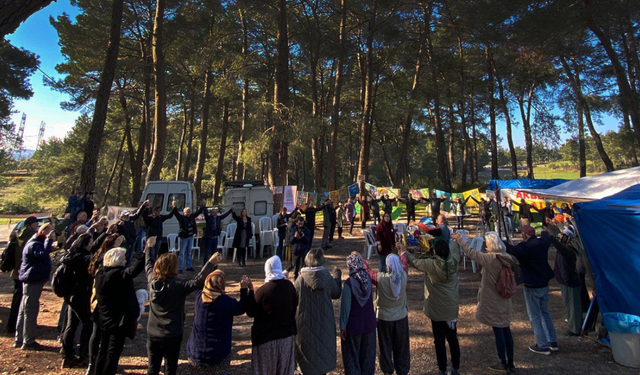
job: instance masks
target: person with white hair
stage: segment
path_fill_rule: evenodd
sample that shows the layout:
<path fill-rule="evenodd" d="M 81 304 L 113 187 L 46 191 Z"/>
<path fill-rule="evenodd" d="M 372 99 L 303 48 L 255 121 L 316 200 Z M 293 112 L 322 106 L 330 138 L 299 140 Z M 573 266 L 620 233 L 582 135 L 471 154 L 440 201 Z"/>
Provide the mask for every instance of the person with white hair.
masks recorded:
<path fill-rule="evenodd" d="M 275 254 L 264 263 L 265 283 L 253 293 L 250 292 L 247 299 L 246 310 L 248 316 L 254 318 L 251 330 L 252 351 L 251 362 L 253 375 L 273 374 L 286 375 L 293 375 L 296 368 L 294 352 L 296 328 L 296 312 L 298 301 L 295 287 L 282 272 L 282 265 L 279 257 Z"/>
<path fill-rule="evenodd" d="M 203 204 L 194 214 L 189 207 L 185 207 L 181 215 L 176 209 L 174 213 L 178 221 L 180 227 L 178 235 L 180 240 L 179 265 L 179 273 L 182 273 L 184 262 L 186 267 L 186 271 L 194 271 L 192 264 L 192 255 L 191 257 L 194 236 L 198 235 L 196 220 L 196 218 L 206 209 Z"/>
<path fill-rule="evenodd" d="M 363 261 L 365 269 L 371 278 L 373 285 L 377 287 L 377 292 L 375 301 L 377 322 L 378 341 L 380 350 L 379 361 L 383 374 L 390 374 L 407 375 L 410 370 L 410 356 L 407 296 L 406 292 L 407 280 L 407 265 L 403 265 L 400 257 L 394 254 L 389 254 L 386 258 L 386 272 L 378 272 L 371 269 L 365 261 Z"/>
<path fill-rule="evenodd" d="M 99 347 L 94 370 L 90 367 L 88 372 L 95 370 L 95 374 L 102 375 L 115 374 L 126 337 L 134 339 L 140 310 L 133 281 L 144 269 L 144 251 L 139 253 L 133 258 L 129 267 L 125 268 L 127 261 L 127 249 L 119 247 L 106 251 L 103 260 L 103 264 L 95 276 L 95 291 L 97 298 L 97 305 L 94 311 L 94 316 L 97 326 L 101 331 Z"/>
<path fill-rule="evenodd" d="M 487 253 L 476 250 L 470 245 L 465 236 L 457 234 L 452 235 L 453 241 L 452 246 L 459 246 L 469 258 L 475 261 L 482 266 L 482 278 L 478 294 L 478 303 L 475 316 L 478 321 L 492 327 L 494 333 L 499 362 L 488 368 L 493 371 L 511 373 L 515 373 L 514 356 L 514 342 L 510 327 L 512 311 L 512 298 L 504 298 L 495 288 L 503 268 L 517 266 L 518 262 L 516 258 L 506 253 L 506 247 L 496 232 L 486 232 L 485 237 Z"/>

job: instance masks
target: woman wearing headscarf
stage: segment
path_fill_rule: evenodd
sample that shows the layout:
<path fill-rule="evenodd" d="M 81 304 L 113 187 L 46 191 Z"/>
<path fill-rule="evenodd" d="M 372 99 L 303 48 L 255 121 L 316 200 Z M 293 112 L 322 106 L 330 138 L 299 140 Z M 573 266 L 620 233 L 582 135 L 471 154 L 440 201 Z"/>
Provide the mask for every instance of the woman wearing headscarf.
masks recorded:
<path fill-rule="evenodd" d="M 491 370 L 510 373 L 515 371 L 514 360 L 514 346 L 513 337 L 510 329 L 512 309 L 512 299 L 503 297 L 497 292 L 496 285 L 503 266 L 511 267 L 518 264 L 517 259 L 506 253 L 506 247 L 496 232 L 486 232 L 485 237 L 486 241 L 487 253 L 475 250 L 464 237 L 457 234 L 453 235 L 452 247 L 460 247 L 468 257 L 482 266 L 482 278 L 478 294 L 478 304 L 475 315 L 477 321 L 492 327 L 495 337 L 499 361 L 498 363 L 489 367 Z"/>
<path fill-rule="evenodd" d="M 245 277 L 241 280 L 240 301 L 226 295 L 226 276 L 222 270 L 216 270 L 207 276 L 202 292 L 196 296 L 193 329 L 187 343 L 187 350 L 190 361 L 197 365 L 211 367 L 212 373 L 224 372 L 230 363 L 228 357 L 231 351 L 233 318 L 245 313 L 245 306 L 248 295 L 253 289 L 252 282 Z"/>
<path fill-rule="evenodd" d="M 296 317 L 297 330 L 295 355 L 297 363 L 304 375 L 319 375 L 327 373 L 335 369 L 336 365 L 336 334 L 334 313 L 332 299 L 338 299 L 341 295 L 341 271 L 335 267 L 332 274 L 324 267 L 325 259 L 322 249 L 316 248 L 309 251 L 305 259 L 306 267 L 302 268 L 299 276 L 294 283 L 299 299 Z"/>
<path fill-rule="evenodd" d="M 126 268 L 126 249 L 118 247 L 107 251 L 102 262 L 102 266 L 95 276 L 95 293 L 97 297 L 97 305 L 95 310 L 96 328 L 100 330 L 100 343 L 95 364 L 95 375 L 115 375 L 126 337 L 133 339 L 135 337 L 140 309 L 136 296 L 133 280 L 144 270 L 144 252 L 140 252 L 132 261 L 130 267 Z"/>
<path fill-rule="evenodd" d="M 376 341 L 376 317 L 373 305 L 372 282 L 370 277 L 364 267 L 364 262 L 358 254 L 352 254 L 347 257 L 347 265 L 349 272 L 349 277 L 345 282 L 342 294 L 340 317 L 341 343 L 343 362 L 346 375 L 372 375 L 375 371 Z"/>
<path fill-rule="evenodd" d="M 252 370 L 254 375 L 293 375 L 295 370 L 294 339 L 296 332 L 296 317 L 297 297 L 295 288 L 282 272 L 282 265 L 280 259 L 277 255 L 268 259 L 265 263 L 265 283 L 256 291 L 255 295 L 249 294 L 246 307 L 247 316 L 255 318 L 251 329 L 252 351 Z"/>
<path fill-rule="evenodd" d="M 401 244 L 396 245 L 403 249 L 400 257 L 406 257 L 410 266 L 424 273 L 424 292 L 425 296 L 424 311 L 425 315 L 431 319 L 437 362 L 441 375 L 446 375 L 447 361 L 445 341 L 449 343 L 451 354 L 452 368 L 451 375 L 459 375 L 460 357 L 460 349 L 456 330 L 459 306 L 458 281 L 458 265 L 461 255 L 459 247 L 455 247 L 450 251 L 448 243 L 441 237 L 436 237 L 434 243 L 435 255 L 425 259 L 419 259 L 404 250 Z"/>
<path fill-rule="evenodd" d="M 375 300 L 377 323 L 378 340 L 380 352 L 379 361 L 381 369 L 384 374 L 392 374 L 405 375 L 409 373 L 410 365 L 409 331 L 408 324 L 408 310 L 406 289 L 407 281 L 407 275 L 405 267 L 398 256 L 390 253 L 386 258 L 386 272 L 377 272 L 369 268 L 365 261 L 364 266 L 372 280 L 373 285 L 377 287 L 376 300 Z"/>
<path fill-rule="evenodd" d="M 386 272 L 386 257 L 392 253 L 395 241 L 394 234 L 394 228 L 390 214 L 385 212 L 383 216 L 383 220 L 376 227 L 375 235 L 377 242 L 377 251 L 379 258 L 380 264 L 379 268 L 380 272 Z"/>
<path fill-rule="evenodd" d="M 216 252 L 210 258 L 202 268 L 199 274 L 188 280 L 178 278 L 178 256 L 173 253 L 165 253 L 156 259 L 156 251 L 155 244 L 147 244 L 145 270 L 148 282 L 149 298 L 149 315 L 147 329 L 148 375 L 158 375 L 164 359 L 164 375 L 176 375 L 181 345 L 184 332 L 185 314 L 185 300 L 187 295 L 203 287 L 206 277 L 217 268 L 217 264 L 221 261 L 221 254 Z"/>

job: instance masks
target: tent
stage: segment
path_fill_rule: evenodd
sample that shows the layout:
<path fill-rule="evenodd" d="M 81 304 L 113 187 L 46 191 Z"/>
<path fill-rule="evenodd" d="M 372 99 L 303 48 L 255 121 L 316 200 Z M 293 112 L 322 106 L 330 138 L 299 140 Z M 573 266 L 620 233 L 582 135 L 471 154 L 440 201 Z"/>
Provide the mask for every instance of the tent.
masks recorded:
<path fill-rule="evenodd" d="M 578 203 L 574 205 L 574 214 L 582 242 L 592 267 L 594 274 L 599 305 L 603 312 L 618 312 L 640 316 L 640 294 L 637 289 L 640 275 L 640 237 L 636 236 L 640 225 L 640 185 L 634 185 L 612 196 L 597 201 Z"/>
<path fill-rule="evenodd" d="M 488 185 L 487 190 L 495 191 L 499 189 L 547 189 L 555 186 L 570 181 L 565 179 L 548 179 L 550 180 L 542 179 L 513 179 L 511 180 L 491 180 Z"/>
<path fill-rule="evenodd" d="M 548 199 L 571 203 L 589 201 L 600 199 L 613 195 L 631 186 L 640 184 L 640 166 L 631 168 L 585 177 L 567 182 L 544 190 L 539 189 L 523 188 L 517 190 Z"/>

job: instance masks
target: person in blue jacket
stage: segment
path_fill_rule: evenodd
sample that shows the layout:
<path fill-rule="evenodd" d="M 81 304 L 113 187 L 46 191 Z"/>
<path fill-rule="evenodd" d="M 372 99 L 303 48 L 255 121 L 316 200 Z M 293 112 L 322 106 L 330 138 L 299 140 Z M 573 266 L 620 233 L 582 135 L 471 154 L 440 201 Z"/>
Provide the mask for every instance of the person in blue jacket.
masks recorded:
<path fill-rule="evenodd" d="M 193 328 L 187 343 L 187 350 L 190 361 L 196 365 L 209 367 L 210 372 L 217 373 L 223 373 L 229 365 L 229 356 L 232 345 L 232 329 L 234 317 L 245 313 L 245 305 L 249 294 L 253 294 L 253 286 L 250 279 L 244 276 L 240 283 L 240 302 L 226 294 L 226 276 L 222 270 L 216 270 L 207 276 L 203 290 L 196 296 Z M 215 369 L 210 368 L 213 365 Z"/>
<path fill-rule="evenodd" d="M 294 281 L 298 276 L 300 271 L 304 266 L 304 259 L 309 249 L 310 235 L 308 228 L 305 227 L 305 220 L 301 217 L 296 220 L 296 226 L 290 231 L 288 240 L 291 246 L 292 260 L 291 264 L 285 272 L 284 274 L 286 275 L 293 270 L 294 272 Z"/>
<path fill-rule="evenodd" d="M 206 223 L 203 235 L 203 241 L 205 250 L 203 259 L 208 259 L 209 255 L 217 251 L 219 237 L 222 230 L 222 222 L 231 212 L 231 208 L 225 213 L 219 215 L 217 210 L 213 207 L 209 213 L 203 205 L 203 210 Z"/>

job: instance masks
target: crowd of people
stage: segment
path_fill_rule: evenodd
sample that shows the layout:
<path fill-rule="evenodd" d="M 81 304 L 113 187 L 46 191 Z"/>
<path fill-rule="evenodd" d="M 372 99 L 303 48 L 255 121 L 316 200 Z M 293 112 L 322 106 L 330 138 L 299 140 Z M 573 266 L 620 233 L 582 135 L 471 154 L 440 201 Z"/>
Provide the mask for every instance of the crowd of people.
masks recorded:
<path fill-rule="evenodd" d="M 461 352 L 457 334 L 459 307 L 459 264 L 463 254 L 483 267 L 475 317 L 477 321 L 491 327 L 494 335 L 498 361 L 487 368 L 496 372 L 515 373 L 514 340 L 511 330 L 512 295 L 506 295 L 497 288 L 516 266 L 521 270 L 526 307 L 536 343 L 528 347 L 534 353 L 546 355 L 559 350 L 556 331 L 548 308 L 550 280 L 555 277 L 561 286 L 570 335 L 581 334 L 588 262 L 576 238 L 577 234 L 569 206 L 542 208 L 544 227 L 539 237 L 527 221 L 532 207 L 523 201 L 518 204 L 523 221 L 521 242 L 515 245 L 489 230 L 484 233 L 486 252 L 473 247 L 465 234 L 453 233 L 439 208 L 446 198 L 428 198 L 437 226 L 429 232 L 434 237 L 429 258 L 419 258 L 406 250 L 391 220 L 391 198 L 381 197 L 382 207 L 377 218 L 369 203 L 380 207 L 372 196 L 361 196 L 361 221 L 366 228 L 367 211 L 373 212 L 379 267 L 375 271 L 356 251 L 349 254 L 344 265 L 349 275 L 343 283 L 340 268 L 325 269 L 325 252 L 332 248 L 335 227 L 341 239 L 346 226 L 352 234 L 356 213 L 354 199 L 336 205 L 329 199 L 317 207 L 312 204 L 289 213 L 281 208 L 276 222 L 278 241 L 274 255 L 264 263 L 265 283 L 254 291 L 253 281 L 245 275 L 240 281 L 240 300 L 227 296 L 225 272 L 218 268 L 222 259 L 216 247 L 224 218 L 231 214 L 237 226 L 233 242 L 239 267 L 246 265 L 246 250 L 253 235 L 251 219 L 244 207 L 237 216 L 233 206 L 223 214 L 203 206 L 193 213 L 187 207 L 181 213 L 174 205 L 166 216 L 146 201 L 133 213 L 125 211 L 114 225 L 95 212 L 89 221 L 85 211 L 68 212 L 62 222 L 39 224 L 35 217 L 28 217 L 22 230 L 10 239 L 15 247 L 14 292 L 7 330 L 15 334 L 14 349 L 39 350 L 37 323 L 42 290 L 53 270 L 51 256 L 57 232 L 70 232 L 62 248 L 70 249 L 62 261 L 69 276 L 61 293 L 64 301 L 59 326 L 63 357 L 61 368 L 87 367 L 87 374 L 115 374 L 126 338 L 134 339 L 147 298 L 149 302 L 147 337 L 148 374 L 176 374 L 185 328 L 187 298 L 195 298 L 193 327 L 186 342 L 189 361 L 214 373 L 226 373 L 229 367 L 234 317 L 245 314 L 253 319 L 251 330 L 251 363 L 253 374 L 293 374 L 297 367 L 304 374 L 325 374 L 337 368 L 336 325 L 332 300 L 341 299 L 338 319 L 343 367 L 346 374 L 374 374 L 376 354 L 383 374 L 408 374 L 411 368 L 407 287 L 409 267 L 424 275 L 424 314 L 430 319 L 439 374 L 447 374 L 447 343 L 450 351 L 451 375 L 460 374 Z M 203 234 L 205 261 L 200 271 L 191 278 L 180 278 L 181 270 L 194 271 L 189 248 L 197 231 L 195 218 L 203 212 L 206 222 Z M 180 252 L 159 253 L 163 222 L 175 215 L 179 224 Z M 316 212 L 324 212 L 322 247 L 312 247 Z M 142 247 L 132 221 L 140 218 L 147 238 Z M 135 291 L 133 280 L 145 270 L 147 289 Z M 558 250 L 554 270 L 548 264 L 547 255 L 551 244 Z M 452 203 L 453 214 L 464 213 L 466 200 Z M 404 202 L 415 219 L 415 205 L 419 202 L 410 196 Z M 286 246 L 291 249 L 291 262 L 285 271 L 282 264 Z M 491 207 L 491 200 L 479 200 L 481 218 Z M 512 202 L 506 198 L 500 206 L 511 214 Z M 81 324 L 82 329 L 76 351 L 76 331 Z"/>

